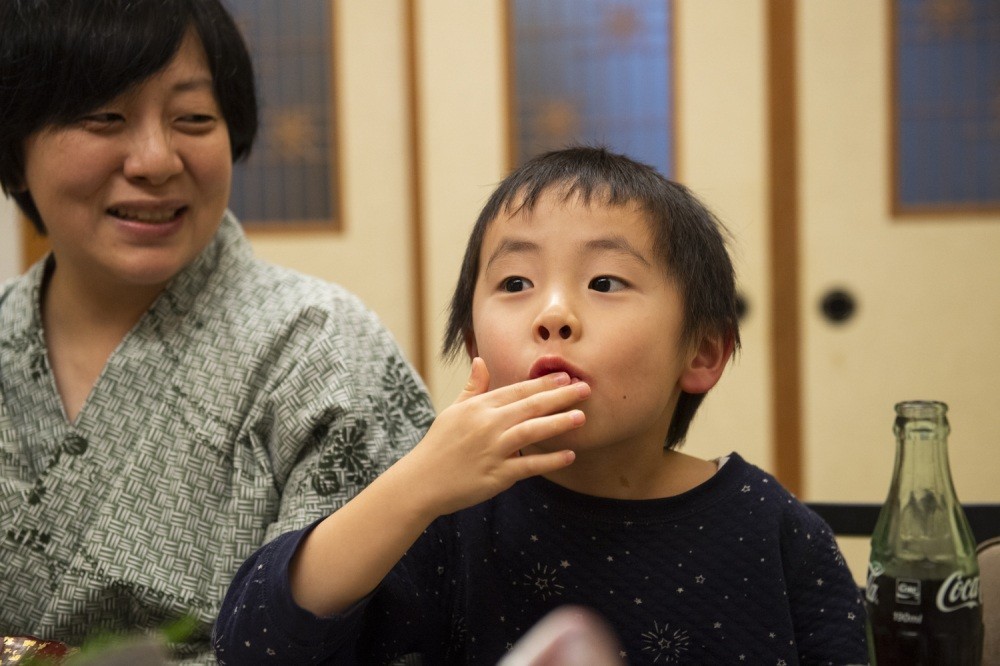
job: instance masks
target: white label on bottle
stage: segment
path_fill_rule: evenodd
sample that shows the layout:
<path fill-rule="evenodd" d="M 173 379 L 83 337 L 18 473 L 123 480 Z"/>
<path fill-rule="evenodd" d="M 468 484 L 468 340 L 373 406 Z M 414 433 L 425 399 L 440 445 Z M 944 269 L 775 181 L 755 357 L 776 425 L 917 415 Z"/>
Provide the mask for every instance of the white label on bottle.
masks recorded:
<path fill-rule="evenodd" d="M 895 597 L 896 603 L 921 606 L 921 580 L 905 579 L 900 578 L 896 580 L 896 586 Z"/>
<path fill-rule="evenodd" d="M 868 602 L 874 604 L 878 604 L 878 595 L 879 587 L 877 581 L 878 577 L 884 573 L 884 567 L 878 562 L 870 562 L 867 576 L 865 596 Z"/>
<path fill-rule="evenodd" d="M 979 576 L 967 578 L 963 577 L 962 573 L 956 571 L 947 578 L 939 589 L 936 599 L 937 608 L 942 612 L 952 612 L 962 608 L 978 606 L 980 602 L 979 583 Z"/>

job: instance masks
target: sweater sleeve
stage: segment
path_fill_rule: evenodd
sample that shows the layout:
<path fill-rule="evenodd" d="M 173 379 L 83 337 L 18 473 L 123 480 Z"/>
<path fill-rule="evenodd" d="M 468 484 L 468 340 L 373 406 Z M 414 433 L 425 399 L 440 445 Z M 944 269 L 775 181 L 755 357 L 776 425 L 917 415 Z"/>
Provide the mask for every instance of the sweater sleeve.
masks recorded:
<path fill-rule="evenodd" d="M 445 653 L 449 636 L 446 620 L 447 596 L 438 588 L 448 568 L 440 563 L 446 555 L 441 540 L 433 529 L 425 533 L 371 594 L 344 613 L 320 618 L 300 607 L 292 598 L 289 571 L 292 558 L 304 538 L 321 521 L 316 521 L 306 528 L 282 534 L 261 548 L 240 567 L 224 599 L 212 636 L 213 644 L 219 663 L 240 665 L 305 663 L 332 664 L 368 664 L 390 663 L 410 654 L 433 656 L 432 664 Z"/>
<path fill-rule="evenodd" d="M 782 536 L 787 586 L 801 664 L 868 664 L 867 644 L 865 634 L 866 613 L 858 588 L 829 527 L 818 515 L 799 503 L 793 503 L 794 507 L 785 522 Z"/>
<path fill-rule="evenodd" d="M 243 563 L 238 571 L 224 599 L 213 633 L 212 640 L 219 664 L 253 665 L 258 664 L 321 663 L 360 664 L 349 637 L 357 635 L 369 601 L 364 599 L 345 613 L 321 618 L 298 606 L 292 598 L 288 567 L 301 541 L 317 525 L 317 521 L 304 529 L 283 534 L 262 547 Z"/>

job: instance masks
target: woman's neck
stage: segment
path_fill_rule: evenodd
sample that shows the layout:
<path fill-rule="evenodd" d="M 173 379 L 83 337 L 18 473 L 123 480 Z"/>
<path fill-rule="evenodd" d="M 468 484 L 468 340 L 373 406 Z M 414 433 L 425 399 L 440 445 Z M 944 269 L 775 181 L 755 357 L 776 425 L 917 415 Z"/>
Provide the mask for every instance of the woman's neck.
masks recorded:
<path fill-rule="evenodd" d="M 112 353 L 161 292 L 164 287 L 136 287 L 104 284 L 92 278 L 86 281 L 76 279 L 56 266 L 47 277 L 42 289 L 41 315 L 49 361 L 68 421 L 74 422 Z"/>

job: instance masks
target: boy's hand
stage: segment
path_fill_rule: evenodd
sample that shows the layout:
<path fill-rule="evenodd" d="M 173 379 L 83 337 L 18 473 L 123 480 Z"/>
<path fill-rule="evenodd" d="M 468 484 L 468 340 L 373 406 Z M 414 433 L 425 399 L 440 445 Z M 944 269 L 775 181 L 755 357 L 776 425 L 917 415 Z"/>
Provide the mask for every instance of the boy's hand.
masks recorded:
<path fill-rule="evenodd" d="M 342 612 L 372 591 L 432 521 L 438 517 L 489 499 L 521 479 L 561 469 L 574 461 L 575 454 L 568 450 L 520 456 L 519 449 L 580 427 L 584 422 L 584 413 L 571 407 L 591 395 L 586 383 L 573 384 L 563 372 L 488 391 L 489 375 L 483 359 L 474 359 L 469 381 L 457 400 L 440 414 L 419 444 L 345 505 L 323 520 L 303 541 L 291 563 L 290 576 L 293 597 L 299 605 L 319 616 Z M 338 575 L 329 575 L 333 565 Z"/>
<path fill-rule="evenodd" d="M 570 408 L 590 396 L 590 387 L 584 383 L 571 384 L 569 375 L 556 373 L 489 391 L 489 373 L 483 360 L 475 357 L 466 387 L 453 404 L 440 413 L 421 442 L 395 466 L 394 472 L 408 474 L 413 480 L 416 499 L 427 508 L 429 520 L 484 501 L 505 490 L 521 479 L 558 470 L 572 463 L 576 455 L 571 450 L 564 450 L 541 454 L 520 455 L 521 448 L 581 427 L 585 420 L 583 411 Z"/>

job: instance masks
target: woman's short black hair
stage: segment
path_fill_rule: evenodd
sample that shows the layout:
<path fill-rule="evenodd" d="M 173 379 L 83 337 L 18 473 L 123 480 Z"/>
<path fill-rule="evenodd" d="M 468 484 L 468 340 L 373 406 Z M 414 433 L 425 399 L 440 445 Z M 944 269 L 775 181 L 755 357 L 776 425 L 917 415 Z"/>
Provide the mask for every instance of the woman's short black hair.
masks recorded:
<path fill-rule="evenodd" d="M 532 209 L 544 193 L 554 191 L 566 198 L 579 197 L 584 203 L 611 206 L 636 206 L 646 216 L 652 233 L 654 249 L 667 274 L 673 278 L 684 300 L 682 342 L 693 344 L 702 336 L 714 335 L 738 348 L 740 343 L 735 273 L 726 245 L 728 233 L 720 221 L 688 188 L 665 178 L 652 167 L 599 147 L 580 146 L 554 151 L 537 156 L 515 170 L 501 182 L 482 209 L 470 236 L 451 303 L 443 344 L 445 358 L 457 356 L 463 348 L 466 335 L 473 333 L 472 312 L 482 244 L 488 227 L 501 216 Z M 673 448 L 681 444 L 704 395 L 682 392 L 667 434 L 666 447 Z"/>
<path fill-rule="evenodd" d="M 229 132 L 234 162 L 248 155 L 257 132 L 258 112 L 251 58 L 235 22 L 219 0 L 1 0 L 0 5 L 0 189 L 12 196 L 40 232 L 46 230 L 24 181 L 24 149 L 27 138 L 44 127 L 68 124 L 163 70 L 175 56 L 187 30 L 194 27 L 205 50 L 218 102 Z"/>

